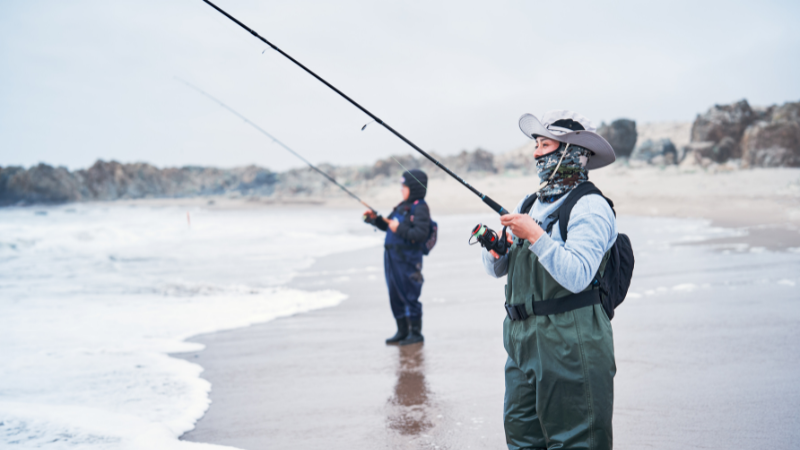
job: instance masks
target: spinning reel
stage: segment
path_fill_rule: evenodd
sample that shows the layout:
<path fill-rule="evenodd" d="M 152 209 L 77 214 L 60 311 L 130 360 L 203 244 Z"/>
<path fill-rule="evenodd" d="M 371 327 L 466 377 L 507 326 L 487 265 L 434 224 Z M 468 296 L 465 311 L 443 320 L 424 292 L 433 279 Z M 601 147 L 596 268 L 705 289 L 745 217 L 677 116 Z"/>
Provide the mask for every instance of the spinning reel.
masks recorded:
<path fill-rule="evenodd" d="M 482 247 L 483 247 L 489 251 L 494 251 L 501 256 L 506 254 L 511 245 L 508 243 L 506 231 L 507 227 L 504 227 L 500 236 L 493 230 L 484 225 L 479 223 L 472 231 L 471 235 L 468 242 L 470 246 L 480 243 Z"/>

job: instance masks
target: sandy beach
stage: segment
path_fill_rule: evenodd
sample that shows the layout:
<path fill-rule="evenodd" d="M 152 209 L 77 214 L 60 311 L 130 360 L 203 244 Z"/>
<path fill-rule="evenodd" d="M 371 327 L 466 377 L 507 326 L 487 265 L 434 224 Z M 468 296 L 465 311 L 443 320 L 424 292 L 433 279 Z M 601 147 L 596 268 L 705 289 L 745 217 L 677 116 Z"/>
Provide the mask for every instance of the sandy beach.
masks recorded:
<path fill-rule="evenodd" d="M 0 448 L 61 450 L 512 449 L 533 415 L 540 418 L 546 444 L 554 450 L 579 439 L 593 450 L 800 448 L 800 88 L 800 41 L 799 2 L 741 2 L 721 8 L 681 7 L 662 2 L 586 2 L 568 11 L 557 2 L 289 2 L 214 0 L 183 2 L 34 1 L 0 2 L 0 93 Z M 569 233 L 566 251 L 544 238 L 534 254 L 514 251 L 510 280 L 495 271 L 469 236 L 483 225 L 503 235 L 498 212 L 514 212 L 535 189 L 554 198 L 587 177 L 613 204 L 615 219 L 596 196 L 573 210 L 570 225 L 589 224 L 586 233 Z M 578 317 L 588 309 L 510 324 L 505 302 L 530 290 L 560 297 L 556 309 L 595 303 L 592 292 L 561 298 L 588 285 L 607 288 L 606 305 L 619 302 L 632 260 L 626 238 L 630 239 L 636 269 L 619 309 Z M 439 241 L 422 263 L 388 254 L 421 240 L 427 213 L 417 205 L 390 236 L 363 221 L 373 212 L 386 217 L 424 194 Z M 558 322 L 542 336 L 541 322 L 574 319 L 567 338 Z M 604 247 L 606 278 L 588 282 Z M 555 213 L 536 203 L 533 214 L 545 224 Z M 543 259 L 527 283 L 528 256 Z M 513 366 L 521 366 L 535 389 L 527 387 Z M 534 310 L 542 315 L 551 306 L 539 301 Z M 626 235 L 612 248 L 614 231 Z"/>
<path fill-rule="evenodd" d="M 740 230 L 736 238 L 725 238 L 720 244 L 744 244 L 776 250 L 800 246 L 800 169 L 784 168 L 737 170 L 722 165 L 712 169 L 644 166 L 634 168 L 621 163 L 591 173 L 590 179 L 614 202 L 617 213 L 622 216 L 667 217 L 710 220 L 712 225 Z M 268 207 L 353 209 L 353 200 L 334 187 L 329 187 L 325 197 L 292 197 L 286 198 L 232 197 L 169 199 L 121 200 L 117 204 L 201 207 L 212 209 L 244 209 Z M 488 207 L 455 180 L 440 176 L 430 179 L 430 191 L 436 193 L 427 199 L 433 214 L 482 214 Z M 513 208 L 525 193 L 534 190 L 535 177 L 511 174 L 496 175 L 466 176 L 468 182 L 509 209 Z M 399 188 L 394 186 L 367 186 L 355 190 L 357 194 L 379 209 L 389 210 L 397 201 Z"/>
<path fill-rule="evenodd" d="M 795 407 L 800 401 L 800 391 L 793 386 L 800 364 L 795 347 L 800 321 L 797 286 L 800 281 L 798 171 L 785 169 L 699 173 L 622 169 L 593 174 L 593 179 L 618 205 L 620 231 L 630 233 L 637 255 L 637 267 L 630 295 L 613 320 L 617 363 L 614 430 L 616 448 L 787 448 L 800 437 Z M 211 382 L 211 407 L 183 440 L 228 445 L 244 449 L 279 448 L 504 448 L 502 417 L 504 352 L 501 341 L 503 280 L 489 279 L 478 262 L 477 248 L 466 246 L 467 231 L 476 223 L 497 221 L 447 179 L 431 182 L 431 208 L 440 224 L 440 243 L 425 263 L 423 292 L 425 345 L 406 348 L 388 347 L 382 343 L 393 327 L 382 271 L 382 248 L 376 247 L 319 258 L 312 267 L 296 276 L 288 287 L 304 290 L 334 289 L 349 296 L 340 305 L 241 329 L 198 336 L 189 341 L 205 344 L 203 351 L 175 355 L 203 366 L 202 377 Z M 474 183 L 505 205 L 512 205 L 530 183 L 526 178 L 485 178 Z M 391 206 L 396 193 L 386 189 L 374 204 Z M 338 199 L 326 203 L 322 209 L 345 207 Z M 236 203 L 217 202 L 213 207 L 237 207 Z"/>

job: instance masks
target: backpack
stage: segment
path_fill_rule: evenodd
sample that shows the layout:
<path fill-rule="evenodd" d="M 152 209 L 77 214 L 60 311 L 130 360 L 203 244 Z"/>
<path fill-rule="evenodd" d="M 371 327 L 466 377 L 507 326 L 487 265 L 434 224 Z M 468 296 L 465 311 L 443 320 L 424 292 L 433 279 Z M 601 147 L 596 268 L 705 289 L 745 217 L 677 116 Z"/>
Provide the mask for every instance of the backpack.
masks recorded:
<path fill-rule="evenodd" d="M 427 237 L 422 245 L 422 249 L 423 255 L 427 256 L 437 243 L 438 229 L 438 225 L 431 217 L 429 232 Z M 416 207 L 419 202 L 419 199 L 412 204 L 410 211 L 410 215 L 414 216 L 413 215 Z"/>
<path fill-rule="evenodd" d="M 599 287 L 601 300 L 604 309 L 610 320 L 614 315 L 614 309 L 624 301 L 631 282 L 634 265 L 634 257 L 631 242 L 628 236 L 622 233 L 618 233 L 617 239 L 609 251 L 609 256 L 603 276 L 595 275 L 592 285 Z M 573 207 L 583 196 L 591 194 L 598 194 L 606 200 L 616 216 L 613 202 L 604 196 L 596 186 L 587 181 L 580 184 L 569 193 L 566 199 L 553 215 L 558 215 L 559 230 L 565 243 L 567 239 L 567 230 L 570 214 Z M 535 194 L 528 197 L 523 203 L 520 213 L 528 214 L 537 198 Z M 555 221 L 552 221 L 546 231 L 549 234 Z"/>

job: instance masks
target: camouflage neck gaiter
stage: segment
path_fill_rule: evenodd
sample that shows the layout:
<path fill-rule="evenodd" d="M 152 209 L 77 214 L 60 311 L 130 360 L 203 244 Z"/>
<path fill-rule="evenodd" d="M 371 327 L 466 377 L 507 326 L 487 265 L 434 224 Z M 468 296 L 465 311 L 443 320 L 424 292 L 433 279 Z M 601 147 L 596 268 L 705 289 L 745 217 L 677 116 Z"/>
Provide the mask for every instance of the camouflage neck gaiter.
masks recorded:
<path fill-rule="evenodd" d="M 588 180 L 588 172 L 585 166 L 592 152 L 586 148 L 570 145 L 553 179 L 537 193 L 542 202 L 551 203 L 570 191 L 579 184 Z M 561 143 L 557 150 L 536 159 L 537 171 L 541 183 L 548 181 L 556 168 L 567 144 Z"/>

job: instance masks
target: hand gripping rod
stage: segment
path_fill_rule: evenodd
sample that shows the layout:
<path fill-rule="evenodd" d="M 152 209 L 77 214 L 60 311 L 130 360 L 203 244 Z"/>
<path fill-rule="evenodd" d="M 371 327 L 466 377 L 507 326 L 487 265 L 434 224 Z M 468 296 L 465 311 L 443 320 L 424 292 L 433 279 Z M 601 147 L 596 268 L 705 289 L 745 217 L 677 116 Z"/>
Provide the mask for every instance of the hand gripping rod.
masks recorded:
<path fill-rule="evenodd" d="M 221 101 L 199 88 L 180 78 L 176 77 L 177 80 L 213 101 L 217 103 L 222 107 L 238 117 L 261 133 L 266 136 L 304 162 L 312 169 L 340 188 L 349 195 L 358 201 L 377 215 L 381 215 L 377 211 L 349 190 L 339 183 L 332 177 L 318 168 L 279 140 L 251 121 Z"/>
<path fill-rule="evenodd" d="M 324 84 L 360 110 L 376 122 L 410 146 L 452 177 L 458 181 L 477 196 L 492 209 L 500 215 L 504 215 L 509 213 L 508 211 L 492 199 L 480 192 L 463 179 L 405 137 L 345 94 L 298 61 L 264 38 L 256 32 L 208 0 L 201 0 L 234 22 L 254 36 L 291 61 L 312 76 Z"/>

